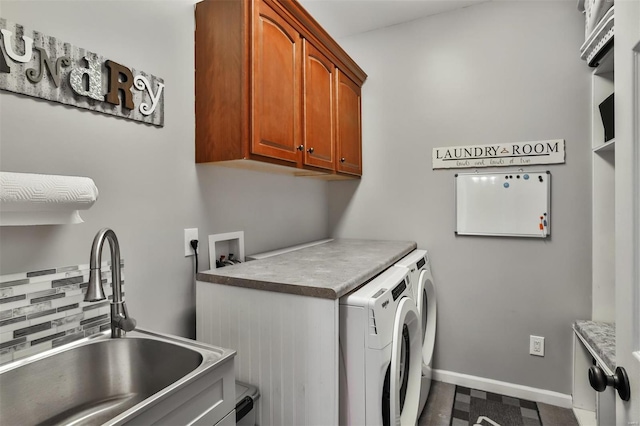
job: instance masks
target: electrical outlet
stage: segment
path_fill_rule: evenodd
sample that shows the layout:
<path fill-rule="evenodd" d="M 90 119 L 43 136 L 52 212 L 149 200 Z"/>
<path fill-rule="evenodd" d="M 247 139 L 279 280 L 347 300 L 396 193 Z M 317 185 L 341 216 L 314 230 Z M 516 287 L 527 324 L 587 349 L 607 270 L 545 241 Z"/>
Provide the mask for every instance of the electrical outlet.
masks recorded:
<path fill-rule="evenodd" d="M 185 257 L 191 256 L 195 255 L 193 249 L 190 244 L 191 239 L 192 240 L 198 240 L 198 229 L 196 228 L 191 228 L 187 229 L 184 229 L 184 247 Z"/>
<path fill-rule="evenodd" d="M 545 337 L 530 335 L 530 346 L 529 351 L 530 355 L 540 356 L 544 356 L 545 349 L 544 342 Z"/>

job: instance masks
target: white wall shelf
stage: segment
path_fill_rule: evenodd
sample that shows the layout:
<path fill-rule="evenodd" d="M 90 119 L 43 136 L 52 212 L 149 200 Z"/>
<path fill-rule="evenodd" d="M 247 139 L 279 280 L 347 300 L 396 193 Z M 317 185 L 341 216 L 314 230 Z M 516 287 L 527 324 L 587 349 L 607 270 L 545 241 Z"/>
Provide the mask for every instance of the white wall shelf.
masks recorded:
<path fill-rule="evenodd" d="M 612 50 L 612 46 L 614 35 L 614 7 L 612 6 L 604 15 L 587 38 L 581 48 L 581 58 L 587 61 L 588 65 L 601 64 L 604 59 L 599 57 L 605 49 Z"/>
<path fill-rule="evenodd" d="M 593 152 L 595 153 L 599 153 L 610 152 L 615 150 L 615 138 L 598 146 L 593 148 Z"/>

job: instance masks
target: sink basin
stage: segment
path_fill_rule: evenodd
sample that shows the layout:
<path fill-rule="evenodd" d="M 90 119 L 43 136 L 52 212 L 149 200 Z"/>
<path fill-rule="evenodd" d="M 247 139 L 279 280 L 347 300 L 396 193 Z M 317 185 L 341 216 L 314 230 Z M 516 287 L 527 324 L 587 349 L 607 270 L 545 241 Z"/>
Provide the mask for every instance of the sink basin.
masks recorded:
<path fill-rule="evenodd" d="M 233 358 L 236 352 L 176 337 L 136 329 L 123 338 L 111 339 L 109 330 L 51 351 L 0 367 L 0 425 L 45 424 L 49 425 L 124 424 L 134 419 L 136 424 L 174 419 L 181 424 L 187 424 L 190 419 L 178 417 L 181 405 L 190 404 L 188 416 L 197 417 L 208 412 L 226 398 L 224 386 L 233 388 Z M 236 396 L 232 394 L 226 406 L 227 412 L 218 413 L 224 416 L 233 410 Z M 206 400 L 198 404 L 196 395 L 201 395 Z"/>

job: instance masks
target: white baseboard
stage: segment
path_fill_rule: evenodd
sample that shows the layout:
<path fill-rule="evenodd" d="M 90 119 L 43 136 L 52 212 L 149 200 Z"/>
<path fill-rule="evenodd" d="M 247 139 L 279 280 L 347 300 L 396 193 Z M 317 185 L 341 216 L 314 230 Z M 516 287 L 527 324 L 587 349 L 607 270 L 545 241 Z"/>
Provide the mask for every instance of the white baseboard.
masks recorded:
<path fill-rule="evenodd" d="M 433 369 L 433 379 L 435 380 L 480 390 L 543 403 L 564 408 L 572 408 L 572 397 L 569 395 L 547 390 L 520 385 L 486 378 L 448 371 Z"/>

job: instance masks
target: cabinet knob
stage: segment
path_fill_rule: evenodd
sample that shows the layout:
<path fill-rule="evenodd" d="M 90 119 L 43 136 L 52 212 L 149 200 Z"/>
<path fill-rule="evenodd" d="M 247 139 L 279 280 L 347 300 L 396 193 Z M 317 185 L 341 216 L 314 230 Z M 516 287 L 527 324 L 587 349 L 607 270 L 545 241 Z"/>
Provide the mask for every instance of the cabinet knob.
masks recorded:
<path fill-rule="evenodd" d="M 340 160 L 341 163 L 344 163 L 346 160 L 343 156 Z"/>
<path fill-rule="evenodd" d="M 314 152 L 314 148 L 312 147 L 308 149 L 307 152 L 311 154 Z"/>
<path fill-rule="evenodd" d="M 297 150 L 302 151 L 304 150 L 304 144 L 303 146 L 302 144 L 298 146 L 297 149 Z"/>
<path fill-rule="evenodd" d="M 630 399 L 630 388 L 628 376 L 624 368 L 622 367 L 617 367 L 614 375 L 607 376 L 601 368 L 597 366 L 591 366 L 588 373 L 589 381 L 593 389 L 599 392 L 603 392 L 607 386 L 612 386 L 617 390 L 619 395 L 622 400 L 627 401 Z"/>

